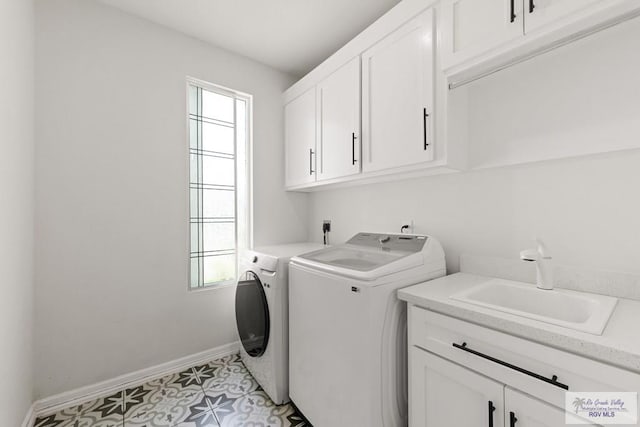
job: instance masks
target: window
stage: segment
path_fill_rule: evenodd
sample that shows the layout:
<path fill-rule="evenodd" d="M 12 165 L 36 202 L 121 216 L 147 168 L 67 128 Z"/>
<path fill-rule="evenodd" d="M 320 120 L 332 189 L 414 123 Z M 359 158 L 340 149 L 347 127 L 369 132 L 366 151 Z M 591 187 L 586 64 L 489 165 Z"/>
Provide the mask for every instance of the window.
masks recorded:
<path fill-rule="evenodd" d="M 190 270 L 189 287 L 193 289 L 234 283 L 237 275 L 237 256 L 238 250 L 249 246 L 251 235 L 251 222 L 249 150 L 251 100 L 249 96 L 193 79 L 188 79 L 189 170 L 190 226 Z"/>

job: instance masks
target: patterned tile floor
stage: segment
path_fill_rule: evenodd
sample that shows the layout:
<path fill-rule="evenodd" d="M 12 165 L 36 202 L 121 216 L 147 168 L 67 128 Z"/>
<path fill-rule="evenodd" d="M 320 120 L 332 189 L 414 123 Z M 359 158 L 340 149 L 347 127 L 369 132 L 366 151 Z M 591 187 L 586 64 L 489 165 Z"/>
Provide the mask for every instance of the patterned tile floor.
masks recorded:
<path fill-rule="evenodd" d="M 34 427 L 235 427 L 241 426 L 266 427 L 292 426 L 296 427 L 309 426 L 291 404 L 276 406 L 259 386 L 236 354 L 137 386 L 120 391 L 106 398 L 102 398 L 37 419 Z"/>

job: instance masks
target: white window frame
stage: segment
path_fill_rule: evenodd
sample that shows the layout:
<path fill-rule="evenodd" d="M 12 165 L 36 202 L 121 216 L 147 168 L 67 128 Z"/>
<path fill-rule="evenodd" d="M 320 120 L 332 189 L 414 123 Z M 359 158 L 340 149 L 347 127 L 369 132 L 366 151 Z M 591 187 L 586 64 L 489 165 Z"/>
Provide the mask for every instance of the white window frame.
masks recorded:
<path fill-rule="evenodd" d="M 186 286 L 189 292 L 198 292 L 235 286 L 239 273 L 239 261 L 242 251 L 251 248 L 253 244 L 253 167 L 252 163 L 253 155 L 253 97 L 249 94 L 241 92 L 203 80 L 187 76 L 185 88 L 186 108 L 185 112 L 186 124 L 186 145 L 185 149 L 186 167 L 186 216 L 185 221 L 187 232 L 186 250 L 187 260 L 186 264 L 187 270 Z M 190 86 L 196 86 L 205 90 L 245 101 L 247 105 L 244 156 L 239 153 L 238 141 L 233 141 L 236 147 L 235 166 L 236 183 L 235 188 L 236 233 L 235 237 L 236 243 L 235 253 L 236 257 L 235 274 L 235 279 L 196 287 L 191 287 L 191 211 L 190 188 L 191 181 L 190 140 Z M 239 197 L 244 197 L 246 209 L 243 213 L 239 208 Z M 245 182 L 245 187 L 242 195 L 239 195 L 238 184 L 241 179 Z M 241 226 L 244 230 L 244 236 L 239 236 Z"/>

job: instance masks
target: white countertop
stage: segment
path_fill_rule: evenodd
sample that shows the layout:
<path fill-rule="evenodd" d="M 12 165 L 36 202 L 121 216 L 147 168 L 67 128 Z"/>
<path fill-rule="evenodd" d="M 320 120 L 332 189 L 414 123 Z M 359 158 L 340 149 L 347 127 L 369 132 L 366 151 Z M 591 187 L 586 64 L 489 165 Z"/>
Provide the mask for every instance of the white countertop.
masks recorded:
<path fill-rule="evenodd" d="M 486 327 L 604 362 L 640 373 L 640 301 L 624 299 L 619 299 L 612 315 L 603 332 L 600 336 L 565 328 L 451 299 L 451 295 L 468 289 L 494 279 L 495 278 L 463 273 L 459 273 L 398 290 L 398 298 L 420 307 Z"/>

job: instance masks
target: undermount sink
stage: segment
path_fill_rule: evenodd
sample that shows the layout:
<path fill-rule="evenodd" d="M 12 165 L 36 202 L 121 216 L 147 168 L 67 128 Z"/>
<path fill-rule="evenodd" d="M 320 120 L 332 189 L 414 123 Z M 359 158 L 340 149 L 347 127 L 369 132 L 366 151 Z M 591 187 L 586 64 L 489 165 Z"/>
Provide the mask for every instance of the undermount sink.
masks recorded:
<path fill-rule="evenodd" d="M 556 325 L 601 336 L 617 302 L 616 298 L 601 295 L 562 290 L 546 290 L 538 289 L 535 285 L 499 279 L 494 279 L 451 296 L 452 299 Z"/>

